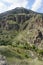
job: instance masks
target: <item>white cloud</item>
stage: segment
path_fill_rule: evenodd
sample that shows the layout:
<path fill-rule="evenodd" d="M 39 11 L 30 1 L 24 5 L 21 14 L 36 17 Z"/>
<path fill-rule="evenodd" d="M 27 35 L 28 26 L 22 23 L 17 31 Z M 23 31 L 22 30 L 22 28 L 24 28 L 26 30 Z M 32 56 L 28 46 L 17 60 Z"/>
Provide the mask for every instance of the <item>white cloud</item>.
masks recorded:
<path fill-rule="evenodd" d="M 31 10 L 36 11 L 41 7 L 42 0 L 35 0 L 34 4 L 32 6 Z"/>
<path fill-rule="evenodd" d="M 5 11 L 13 9 L 17 7 L 26 7 L 28 2 L 28 0 L 1 0 L 0 3 L 0 13 Z M 9 6 L 7 6 L 9 4 L 11 5 Z M 7 3 L 7 5 L 6 4 L 4 3 Z"/>
<path fill-rule="evenodd" d="M 17 0 L 19 1 L 15 0 L 16 1 L 12 2 L 12 6 L 11 4 L 10 8 L 8 8 L 9 10 L 14 8 L 17 7 L 26 7 L 26 6 L 28 2 L 27 0 Z"/>
<path fill-rule="evenodd" d="M 15 0 L 1 0 L 4 2 L 11 3 L 15 3 L 13 2 L 17 0 Z"/>
<path fill-rule="evenodd" d="M 4 11 L 3 10 L 7 7 L 3 4 L 5 3 L 0 2 L 0 13 Z"/>

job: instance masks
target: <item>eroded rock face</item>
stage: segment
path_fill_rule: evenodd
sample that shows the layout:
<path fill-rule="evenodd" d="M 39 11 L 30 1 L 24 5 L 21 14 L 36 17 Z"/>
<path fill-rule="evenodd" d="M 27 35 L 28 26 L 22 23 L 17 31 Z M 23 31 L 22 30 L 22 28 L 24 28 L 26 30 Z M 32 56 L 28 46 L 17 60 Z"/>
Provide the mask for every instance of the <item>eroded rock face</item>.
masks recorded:
<path fill-rule="evenodd" d="M 5 56 L 1 55 L 0 56 L 0 65 L 7 65 L 7 61 Z"/>

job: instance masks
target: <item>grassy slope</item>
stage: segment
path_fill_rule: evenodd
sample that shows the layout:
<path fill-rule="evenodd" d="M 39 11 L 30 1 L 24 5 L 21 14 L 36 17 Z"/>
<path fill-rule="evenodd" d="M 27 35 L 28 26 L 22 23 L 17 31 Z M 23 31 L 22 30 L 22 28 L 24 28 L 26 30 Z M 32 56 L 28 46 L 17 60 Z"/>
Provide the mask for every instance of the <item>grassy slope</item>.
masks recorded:
<path fill-rule="evenodd" d="M 29 50 L 27 50 L 22 48 L 9 46 L 0 46 L 0 53 L 6 56 L 7 60 L 9 64 L 10 65 L 14 64 L 12 65 L 16 64 L 17 65 L 34 65 L 32 64 L 37 65 L 43 65 L 43 61 L 39 60 L 38 60 L 37 56 L 31 55 L 36 52 Z M 36 54 L 35 53 L 35 55 L 36 55 Z M 37 63 L 36 64 L 36 62 L 37 62 Z"/>

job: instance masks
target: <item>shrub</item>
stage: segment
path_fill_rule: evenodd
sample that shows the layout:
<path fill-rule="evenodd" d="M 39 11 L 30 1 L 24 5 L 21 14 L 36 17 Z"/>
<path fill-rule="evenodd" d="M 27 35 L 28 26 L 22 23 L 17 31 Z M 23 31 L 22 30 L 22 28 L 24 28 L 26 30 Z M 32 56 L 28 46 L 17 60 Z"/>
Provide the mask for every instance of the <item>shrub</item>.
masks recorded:
<path fill-rule="evenodd" d="M 40 56 L 41 54 L 43 57 L 43 50 L 39 50 L 38 52 Z"/>
<path fill-rule="evenodd" d="M 6 45 L 4 46 L 8 45 L 12 45 L 12 41 L 8 40 L 0 40 L 0 45 Z"/>

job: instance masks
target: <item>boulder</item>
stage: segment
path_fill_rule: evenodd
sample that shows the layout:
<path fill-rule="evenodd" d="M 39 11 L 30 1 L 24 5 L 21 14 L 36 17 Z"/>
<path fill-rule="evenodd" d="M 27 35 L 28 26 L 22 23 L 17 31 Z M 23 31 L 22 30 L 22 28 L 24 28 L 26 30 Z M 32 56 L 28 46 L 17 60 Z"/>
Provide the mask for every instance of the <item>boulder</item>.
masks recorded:
<path fill-rule="evenodd" d="M 0 56 L 0 65 L 7 65 L 7 61 L 5 56 L 1 55 Z"/>

